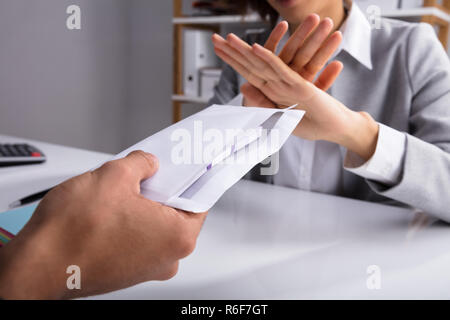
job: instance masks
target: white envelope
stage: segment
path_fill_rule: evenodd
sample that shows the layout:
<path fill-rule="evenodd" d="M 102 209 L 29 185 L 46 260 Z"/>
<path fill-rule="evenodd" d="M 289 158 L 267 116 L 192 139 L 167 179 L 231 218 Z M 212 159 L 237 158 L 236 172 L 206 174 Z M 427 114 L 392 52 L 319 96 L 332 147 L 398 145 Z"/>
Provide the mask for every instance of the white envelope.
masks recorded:
<path fill-rule="evenodd" d="M 250 108 L 219 105 L 213 105 L 147 138 L 118 154 L 113 159 L 123 158 L 132 151 L 141 150 L 154 154 L 159 160 L 159 170 L 154 176 L 141 183 L 141 192 L 146 198 L 157 201 L 169 206 L 196 213 L 208 211 L 223 194 L 227 190 L 240 179 L 257 164 L 278 151 L 301 120 L 305 111 L 289 109 Z M 222 162 L 216 163 L 223 158 Z"/>

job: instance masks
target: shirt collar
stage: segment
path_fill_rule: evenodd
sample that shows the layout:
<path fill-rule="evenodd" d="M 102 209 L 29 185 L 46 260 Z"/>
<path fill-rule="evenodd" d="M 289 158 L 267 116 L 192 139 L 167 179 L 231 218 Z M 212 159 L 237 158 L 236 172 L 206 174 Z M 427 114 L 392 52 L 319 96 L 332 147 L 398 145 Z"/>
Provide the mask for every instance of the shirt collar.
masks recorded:
<path fill-rule="evenodd" d="M 369 22 L 359 7 L 350 0 L 345 0 L 344 2 L 345 6 L 348 11 L 348 15 L 340 30 L 343 35 L 343 41 L 338 49 L 332 57 L 333 59 L 343 50 L 350 54 L 351 56 L 370 70 L 372 70 L 371 47 L 371 27 Z M 278 54 L 287 42 L 290 34 L 286 33 L 278 45 L 276 52 Z M 282 21 L 281 17 L 279 17 L 278 22 Z"/>
<path fill-rule="evenodd" d="M 340 29 L 343 35 L 343 40 L 340 47 L 337 51 L 337 55 L 342 49 L 351 55 L 351 56 L 370 70 L 372 70 L 371 47 L 371 25 L 364 14 L 356 4 L 351 1 L 345 1 L 346 8 L 348 9 L 348 15 L 346 20 L 343 24 Z"/>

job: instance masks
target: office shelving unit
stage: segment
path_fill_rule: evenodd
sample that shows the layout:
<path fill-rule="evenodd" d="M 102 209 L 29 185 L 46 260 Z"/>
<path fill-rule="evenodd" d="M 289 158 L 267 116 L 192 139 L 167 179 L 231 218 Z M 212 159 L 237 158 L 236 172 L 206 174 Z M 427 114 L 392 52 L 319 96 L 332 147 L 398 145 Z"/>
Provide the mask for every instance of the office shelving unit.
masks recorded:
<path fill-rule="evenodd" d="M 261 19 L 255 14 L 245 16 L 235 15 L 213 16 L 183 16 L 182 11 L 182 0 L 174 0 L 173 8 L 174 14 L 172 21 L 173 25 L 174 52 L 173 71 L 173 93 L 172 97 L 173 109 L 173 122 L 177 122 L 182 119 L 181 112 L 183 103 L 192 103 L 205 104 L 209 101 L 201 97 L 191 97 L 183 94 L 182 67 L 183 54 L 182 49 L 182 44 L 183 28 L 188 27 L 194 27 L 200 29 L 207 29 L 216 32 L 220 32 L 221 26 L 229 24 L 249 26 L 249 28 L 262 23 Z M 449 34 L 450 16 L 450 0 L 442 0 L 442 4 L 438 4 L 438 0 L 424 0 L 424 6 L 419 8 L 403 9 L 382 12 L 383 17 L 402 19 L 413 19 L 428 23 L 438 28 L 438 38 L 446 49 Z"/>
<path fill-rule="evenodd" d="M 450 20 L 450 0 L 442 0 L 442 5 L 438 3 L 438 0 L 424 0 L 424 6 L 423 10 L 429 10 L 429 12 L 425 13 L 421 16 L 421 21 L 428 23 L 432 25 L 436 25 L 439 29 L 438 34 L 439 39 L 445 48 L 447 48 L 449 32 Z"/>
<path fill-rule="evenodd" d="M 262 21 L 256 13 L 248 16 L 233 15 L 211 16 L 197 16 L 191 17 L 182 15 L 182 0 L 174 0 L 174 16 L 172 21 L 173 25 L 174 52 L 173 71 L 173 93 L 172 97 L 173 111 L 173 123 L 181 120 L 182 103 L 189 103 L 206 104 L 209 100 L 201 97 L 193 97 L 184 95 L 183 90 L 183 70 L 182 65 L 183 61 L 183 38 L 183 29 L 187 27 L 210 30 L 220 33 L 221 28 L 225 25 L 241 25 L 244 27 L 253 27 L 262 23 Z"/>
<path fill-rule="evenodd" d="M 244 17 L 237 15 L 212 16 L 202 17 L 204 16 L 196 17 L 173 17 L 173 24 L 182 25 L 182 24 L 195 25 L 202 25 L 206 24 L 208 25 L 212 24 L 216 25 L 219 24 L 223 24 L 256 23 L 261 22 L 261 20 L 257 14 L 252 14 Z"/>

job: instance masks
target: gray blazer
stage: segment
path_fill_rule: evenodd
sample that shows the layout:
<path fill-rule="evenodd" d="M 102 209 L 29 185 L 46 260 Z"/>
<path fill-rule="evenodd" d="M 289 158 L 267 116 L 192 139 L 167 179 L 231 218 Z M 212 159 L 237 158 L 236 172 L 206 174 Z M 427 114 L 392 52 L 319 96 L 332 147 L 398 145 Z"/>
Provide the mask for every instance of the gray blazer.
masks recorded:
<path fill-rule="evenodd" d="M 438 40 L 431 26 L 424 24 L 415 24 L 382 18 L 380 28 L 372 29 L 370 37 L 360 38 L 360 49 L 341 50 L 336 59 L 342 61 L 345 67 L 342 73 L 330 91 L 331 95 L 355 111 L 367 111 L 376 121 L 406 134 L 406 148 L 402 163 L 402 172 L 398 183 L 392 186 L 387 186 L 375 181 L 368 180 L 349 172 L 343 168 L 343 160 L 345 152 L 342 147 L 325 141 L 314 141 L 312 168 L 310 168 L 311 190 L 369 201 L 379 202 L 416 207 L 430 214 L 450 222 L 450 64 L 447 54 Z M 246 81 L 228 66 L 225 65 L 221 79 L 209 104 L 226 104 L 239 93 L 239 87 Z M 269 35 L 268 31 L 247 36 L 247 42 L 263 44 Z M 361 63 L 363 50 L 365 40 L 370 54 L 371 68 Z M 249 176 L 253 179 L 274 183 L 275 178 L 259 176 L 256 169 Z M 290 187 L 298 187 L 295 182 L 288 179 L 281 184 Z M 358 37 L 358 30 L 346 30 L 353 32 L 353 37 Z M 281 168 L 288 177 L 290 168 Z M 283 155 L 283 149 L 293 147 L 287 143 L 279 154 Z M 299 151 L 299 157 L 304 156 Z"/>

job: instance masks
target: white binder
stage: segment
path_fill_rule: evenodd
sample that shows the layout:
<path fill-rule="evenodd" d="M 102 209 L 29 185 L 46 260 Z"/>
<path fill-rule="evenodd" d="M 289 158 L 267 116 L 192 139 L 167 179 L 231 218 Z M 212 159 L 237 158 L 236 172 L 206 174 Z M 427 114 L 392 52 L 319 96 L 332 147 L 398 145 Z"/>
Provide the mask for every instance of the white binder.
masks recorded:
<path fill-rule="evenodd" d="M 211 40 L 213 33 L 212 31 L 192 29 L 186 28 L 183 32 L 183 90 L 185 95 L 188 96 L 198 97 L 200 94 L 200 69 L 206 67 L 215 67 L 219 65 L 218 59 L 214 52 L 213 46 Z"/>

